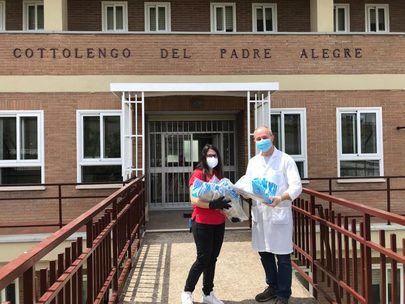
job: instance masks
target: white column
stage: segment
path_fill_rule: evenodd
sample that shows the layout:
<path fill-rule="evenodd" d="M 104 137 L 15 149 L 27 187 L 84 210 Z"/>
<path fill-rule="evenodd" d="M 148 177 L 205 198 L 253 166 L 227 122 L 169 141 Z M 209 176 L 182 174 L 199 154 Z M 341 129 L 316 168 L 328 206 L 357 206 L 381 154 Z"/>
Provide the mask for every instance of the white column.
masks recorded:
<path fill-rule="evenodd" d="M 334 17 L 333 19 L 334 1 L 332 0 L 311 0 L 310 4 L 311 14 L 311 32 L 333 32 L 334 28 L 333 23 Z"/>
<path fill-rule="evenodd" d="M 64 31 L 68 30 L 67 25 L 67 0 L 44 0 L 44 27 L 45 31 Z"/>

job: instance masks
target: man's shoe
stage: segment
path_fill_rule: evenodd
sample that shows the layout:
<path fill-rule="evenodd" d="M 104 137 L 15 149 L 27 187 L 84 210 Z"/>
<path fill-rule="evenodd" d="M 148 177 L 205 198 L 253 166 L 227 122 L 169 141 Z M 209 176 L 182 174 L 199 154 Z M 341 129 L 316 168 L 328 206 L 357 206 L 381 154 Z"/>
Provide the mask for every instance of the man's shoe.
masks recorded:
<path fill-rule="evenodd" d="M 279 297 L 277 297 L 276 302 L 275 300 L 274 304 L 288 304 L 288 299 L 283 298 Z"/>
<path fill-rule="evenodd" d="M 266 302 L 277 297 L 276 296 L 274 289 L 270 286 L 268 286 L 263 292 L 256 295 L 255 300 L 255 301 L 260 302 Z"/>
<path fill-rule="evenodd" d="M 192 293 L 190 292 L 183 291 L 181 295 L 181 303 L 184 304 L 193 304 L 193 300 Z"/>
<path fill-rule="evenodd" d="M 203 303 L 210 304 L 224 304 L 224 302 L 218 299 L 212 291 L 211 291 L 209 295 L 203 295 L 202 300 Z"/>

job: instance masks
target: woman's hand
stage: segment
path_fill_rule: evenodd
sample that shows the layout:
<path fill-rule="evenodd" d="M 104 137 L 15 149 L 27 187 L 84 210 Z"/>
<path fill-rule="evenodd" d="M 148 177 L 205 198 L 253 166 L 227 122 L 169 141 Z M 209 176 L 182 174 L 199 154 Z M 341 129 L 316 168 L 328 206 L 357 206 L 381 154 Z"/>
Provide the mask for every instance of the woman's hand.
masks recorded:
<path fill-rule="evenodd" d="M 228 209 L 232 206 L 229 204 L 230 200 L 228 199 L 224 199 L 224 196 L 221 196 L 221 197 L 215 200 L 210 201 L 209 204 L 209 208 L 212 209 Z"/>

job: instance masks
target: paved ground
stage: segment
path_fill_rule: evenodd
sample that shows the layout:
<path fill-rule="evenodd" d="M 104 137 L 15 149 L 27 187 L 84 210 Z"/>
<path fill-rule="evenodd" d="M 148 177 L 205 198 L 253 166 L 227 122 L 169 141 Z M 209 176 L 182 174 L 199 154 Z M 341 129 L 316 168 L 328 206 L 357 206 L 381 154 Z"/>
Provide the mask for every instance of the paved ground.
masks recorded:
<path fill-rule="evenodd" d="M 191 234 L 183 232 L 172 232 L 170 233 L 147 233 L 138 262 L 130 278 L 127 288 L 121 303 L 126 304 L 134 303 L 141 304 L 151 303 L 160 304 L 180 304 L 180 294 L 183 288 L 188 271 L 195 258 L 195 246 Z M 250 231 L 227 231 L 221 254 L 218 261 L 215 280 L 215 293 L 227 304 L 244 304 L 257 303 L 253 300 L 255 294 L 262 291 L 265 286 L 264 282 L 264 274 L 257 253 L 252 250 L 250 244 Z M 316 303 L 294 277 L 293 284 L 293 296 L 289 303 L 311 304 Z M 195 303 L 201 303 L 201 278 L 195 292 Z"/>

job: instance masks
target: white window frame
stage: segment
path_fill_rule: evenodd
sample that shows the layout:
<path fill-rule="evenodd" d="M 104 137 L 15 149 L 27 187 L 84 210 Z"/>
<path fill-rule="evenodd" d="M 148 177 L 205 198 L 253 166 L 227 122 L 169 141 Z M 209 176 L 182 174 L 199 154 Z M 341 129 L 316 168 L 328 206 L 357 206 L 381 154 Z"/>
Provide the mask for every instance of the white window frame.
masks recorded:
<path fill-rule="evenodd" d="M 0 1 L 0 31 L 5 31 L 6 29 L 6 12 L 5 14 L 6 9 L 6 5 L 5 1 Z"/>
<path fill-rule="evenodd" d="M 303 178 L 308 177 L 308 169 L 307 146 L 307 133 L 306 112 L 306 108 L 271 108 L 271 115 L 277 115 L 277 114 L 281 115 L 281 120 L 280 133 L 282 134 L 281 139 L 282 137 L 281 143 L 277 138 L 279 147 L 276 147 L 284 152 L 285 148 L 285 143 L 284 120 L 284 115 L 289 114 L 293 114 L 300 115 L 301 139 L 301 154 L 297 155 L 293 155 L 289 154 L 295 161 L 302 161 L 304 165 L 304 174 Z"/>
<path fill-rule="evenodd" d="M 44 7 L 44 1 L 40 0 L 36 1 L 25 1 L 23 5 L 23 27 L 25 31 L 44 31 L 44 29 L 38 29 L 37 18 L 37 10 L 36 8 L 35 15 L 35 29 L 32 30 L 28 29 L 28 7 L 33 5 L 36 7 L 39 5 L 43 5 Z M 44 20 L 45 18 L 45 12 L 44 14 Z M 44 22 L 45 23 L 45 19 Z M 45 24 L 44 25 L 45 28 Z"/>
<path fill-rule="evenodd" d="M 44 130 L 43 111 L 41 110 L 39 111 L 0 111 L 0 117 L 12 117 L 16 118 L 16 150 L 17 160 L 0 160 L 0 168 L 17 167 L 41 167 L 41 184 L 45 183 L 44 148 Z M 38 154 L 38 160 L 21 160 L 20 141 L 20 117 L 37 117 L 37 132 Z M 25 187 L 22 184 L 21 187 Z"/>
<path fill-rule="evenodd" d="M 210 16 L 211 28 L 211 32 L 222 33 L 230 33 L 230 32 L 226 32 L 226 18 L 224 18 L 223 23 L 224 21 L 223 27 L 224 31 L 217 31 L 216 22 L 216 8 L 221 7 L 223 8 L 225 13 L 225 7 L 230 6 L 232 7 L 233 11 L 233 30 L 232 32 L 236 32 L 236 3 L 232 2 L 222 2 L 224 3 L 218 2 L 220 3 L 211 3 L 211 8 L 210 12 L 211 12 Z"/>
<path fill-rule="evenodd" d="M 269 31 L 265 29 L 263 32 L 259 32 L 260 33 L 271 33 L 276 32 L 278 31 L 277 14 L 277 4 L 275 3 L 252 3 L 252 26 L 253 32 L 257 32 L 257 8 L 262 8 L 264 13 L 264 21 L 265 19 L 265 8 L 271 8 L 272 10 L 272 20 L 273 30 Z M 264 28 L 265 26 L 265 21 L 264 23 Z"/>
<path fill-rule="evenodd" d="M 18 278 L 13 281 L 13 282 L 15 285 L 15 294 L 16 304 L 18 304 L 20 303 L 19 290 L 19 280 Z M 4 289 L 0 291 L 0 303 L 2 303 L 6 301 L 6 290 Z"/>
<path fill-rule="evenodd" d="M 400 287 L 400 303 L 404 303 L 405 297 L 405 288 L 404 281 L 400 279 L 399 281 Z M 392 269 L 390 264 L 386 264 L 386 291 L 388 291 L 388 288 L 390 277 L 388 273 L 389 272 L 387 271 Z M 403 278 L 405 269 L 405 266 L 398 263 L 397 268 L 400 272 L 400 278 Z M 379 264 L 372 264 L 372 270 L 380 270 L 381 268 Z M 390 303 L 390 299 L 388 297 L 388 292 L 386 292 L 386 303 Z"/>
<path fill-rule="evenodd" d="M 335 22 L 334 26 L 335 28 L 335 32 L 350 32 L 350 4 L 334 4 L 334 16 Z M 345 28 L 343 31 L 339 31 L 338 28 L 338 9 L 344 9 L 345 15 Z"/>
<path fill-rule="evenodd" d="M 103 116 L 120 116 L 120 133 L 122 130 L 121 126 L 122 124 L 122 117 L 121 110 L 77 110 L 76 115 L 76 126 L 77 134 L 76 132 L 77 144 L 77 183 L 82 183 L 82 166 L 86 166 L 113 165 L 122 166 L 122 159 L 123 155 L 122 146 L 122 136 L 120 136 L 120 141 L 121 153 L 120 158 L 103 158 L 104 150 L 104 139 Z M 84 157 L 84 144 L 83 142 L 84 138 L 83 133 L 84 127 L 83 118 L 89 116 L 100 117 L 100 158 L 93 158 L 89 159 Z"/>
<path fill-rule="evenodd" d="M 128 4 L 127 2 L 119 1 L 103 1 L 102 4 L 102 31 L 113 32 L 123 32 L 128 31 Z M 113 7 L 114 9 L 114 29 L 112 30 L 108 30 L 107 21 L 107 8 L 109 7 Z M 116 29 L 116 7 L 122 7 L 123 9 L 123 29 Z"/>
<path fill-rule="evenodd" d="M 389 4 L 365 4 L 365 26 L 366 32 L 375 33 L 385 33 L 390 31 L 389 12 Z M 377 12 L 376 25 L 376 31 L 371 32 L 370 29 L 370 18 L 369 11 L 371 8 L 375 8 Z M 380 9 L 382 8 L 384 9 L 385 21 L 385 31 L 380 31 L 378 27 L 378 9 Z"/>
<path fill-rule="evenodd" d="M 144 5 L 144 22 L 145 30 L 146 32 L 170 32 L 171 30 L 171 6 L 170 2 L 145 2 Z M 159 7 L 165 7 L 166 28 L 165 30 L 159 30 L 158 27 L 158 23 L 159 21 L 157 17 L 156 20 L 156 29 L 155 31 L 151 31 L 150 28 L 150 8 L 155 6 L 156 10 L 156 15 Z"/>
<path fill-rule="evenodd" d="M 382 121 L 382 107 L 343 107 L 341 108 L 336 108 L 336 119 L 337 141 L 337 176 L 341 178 L 340 169 L 340 161 L 350 161 L 373 160 L 379 160 L 380 176 L 384 176 L 384 166 L 383 147 L 382 128 L 383 130 Z M 361 143 L 360 114 L 363 113 L 376 113 L 377 152 L 378 153 L 361 153 Z M 357 113 L 357 149 L 358 153 L 348 154 L 343 154 L 342 151 L 341 121 L 341 113 Z M 367 176 L 357 176 L 360 178 L 367 178 Z"/>

